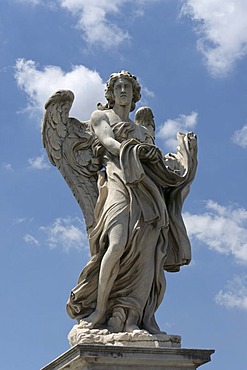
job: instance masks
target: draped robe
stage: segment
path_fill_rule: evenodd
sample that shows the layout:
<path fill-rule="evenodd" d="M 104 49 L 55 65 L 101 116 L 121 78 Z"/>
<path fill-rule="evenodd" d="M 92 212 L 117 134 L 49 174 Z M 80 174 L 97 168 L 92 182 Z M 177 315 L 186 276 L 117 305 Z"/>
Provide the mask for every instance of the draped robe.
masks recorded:
<path fill-rule="evenodd" d="M 120 122 L 112 126 L 116 141 L 121 143 L 119 157 L 113 155 L 98 143 L 98 149 L 104 152 L 103 161 L 104 169 L 98 174 L 98 181 L 99 195 L 95 210 L 96 225 L 89 236 L 90 249 L 92 256 L 79 276 L 78 283 L 72 291 L 67 304 L 67 311 L 70 317 L 80 320 L 90 315 L 95 309 L 97 302 L 98 281 L 101 262 L 108 245 L 108 231 L 120 222 L 128 232 L 128 239 L 119 262 L 119 271 L 110 293 L 108 300 L 103 324 L 107 327 L 107 323 L 115 311 L 119 309 L 123 311 L 126 320 L 130 311 L 134 309 L 138 316 L 138 327 L 153 333 L 160 332 L 154 315 L 163 298 L 165 291 L 165 282 L 164 269 L 168 271 L 179 271 L 181 265 L 190 263 L 191 255 L 191 247 L 183 221 L 181 213 L 183 203 L 187 195 L 196 170 L 196 148 L 191 149 L 186 134 L 178 134 L 179 147 L 177 155 L 169 154 L 164 158 L 160 152 L 157 160 L 151 161 L 142 159 L 141 153 L 148 150 L 154 146 L 152 139 L 146 129 L 131 122 Z M 124 323 L 120 330 L 124 330 Z"/>

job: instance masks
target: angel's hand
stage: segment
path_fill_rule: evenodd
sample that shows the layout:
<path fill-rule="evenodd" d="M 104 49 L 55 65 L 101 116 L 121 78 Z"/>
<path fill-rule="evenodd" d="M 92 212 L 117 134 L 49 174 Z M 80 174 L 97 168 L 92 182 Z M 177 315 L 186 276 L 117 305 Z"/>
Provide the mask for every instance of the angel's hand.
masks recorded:
<path fill-rule="evenodd" d="M 153 163 L 157 162 L 159 159 L 161 154 L 159 148 L 155 147 L 151 147 L 151 150 L 150 147 L 145 146 L 141 149 L 140 154 L 140 159 L 152 162 Z"/>

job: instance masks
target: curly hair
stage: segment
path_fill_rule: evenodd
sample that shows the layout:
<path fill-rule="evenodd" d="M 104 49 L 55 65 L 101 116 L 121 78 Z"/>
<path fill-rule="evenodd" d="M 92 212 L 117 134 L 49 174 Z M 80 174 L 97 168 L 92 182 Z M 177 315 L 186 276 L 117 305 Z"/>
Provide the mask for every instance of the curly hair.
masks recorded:
<path fill-rule="evenodd" d="M 106 84 L 105 93 L 105 97 L 108 102 L 108 103 L 105 107 L 105 109 L 109 109 L 113 108 L 115 102 L 114 95 L 114 86 L 117 80 L 121 77 L 123 77 L 127 79 L 132 83 L 133 91 L 133 95 L 131 107 L 130 111 L 133 111 L 135 108 L 135 103 L 139 101 L 141 97 L 141 87 L 137 80 L 136 76 L 132 75 L 130 72 L 122 70 L 121 72 L 111 74 L 109 79 Z"/>

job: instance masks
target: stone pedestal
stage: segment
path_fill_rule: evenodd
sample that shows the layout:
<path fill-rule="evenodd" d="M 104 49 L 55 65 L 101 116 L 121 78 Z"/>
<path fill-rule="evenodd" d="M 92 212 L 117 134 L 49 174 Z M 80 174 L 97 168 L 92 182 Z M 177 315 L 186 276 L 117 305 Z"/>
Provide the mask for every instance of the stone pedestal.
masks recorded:
<path fill-rule="evenodd" d="M 118 346 L 114 345 L 84 344 L 77 344 L 52 362 L 40 370 L 43 370 L 124 370 L 130 369 L 151 370 L 195 370 L 201 365 L 211 361 L 210 355 L 214 353 L 214 350 L 186 349 L 173 347 L 167 348 Z"/>
<path fill-rule="evenodd" d="M 73 327 L 68 336 L 69 342 L 72 348 L 40 370 L 124 370 L 130 369 L 137 370 L 195 370 L 201 365 L 210 361 L 210 357 L 214 350 L 186 349 L 181 348 L 181 337 L 177 335 L 168 335 L 165 333 L 161 333 L 154 335 L 142 330 L 135 330 L 130 333 L 126 332 L 112 333 L 105 329 L 89 329 L 80 324 Z"/>

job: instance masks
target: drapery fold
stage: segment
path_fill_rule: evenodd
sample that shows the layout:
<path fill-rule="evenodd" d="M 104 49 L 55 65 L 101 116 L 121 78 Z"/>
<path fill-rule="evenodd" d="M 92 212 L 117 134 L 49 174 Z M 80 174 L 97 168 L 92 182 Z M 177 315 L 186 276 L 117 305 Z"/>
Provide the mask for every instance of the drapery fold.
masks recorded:
<path fill-rule="evenodd" d="M 164 269 L 168 271 L 178 271 L 182 265 L 189 263 L 191 258 L 191 247 L 183 221 L 181 213 L 183 204 L 188 192 L 196 170 L 196 148 L 190 148 L 187 136 L 183 134 L 178 134 L 179 148 L 177 155 L 168 154 L 165 158 L 160 152 L 154 162 L 143 159 L 143 152 L 151 149 L 155 145 L 132 138 L 118 138 L 121 143 L 120 152 L 118 160 L 105 150 L 104 160 L 105 170 L 99 173 L 98 181 L 99 195 L 95 210 L 96 225 L 89 237 L 90 248 L 92 256 L 80 275 L 77 286 L 72 290 L 67 306 L 67 311 L 70 316 L 79 320 L 88 316 L 94 311 L 97 301 L 98 280 L 101 262 L 108 245 L 108 234 L 114 225 L 121 223 L 128 232 L 128 240 L 119 262 L 119 270 L 108 299 L 105 317 L 105 325 L 111 317 L 114 310 L 119 308 L 123 309 L 127 319 L 129 310 L 134 310 L 138 315 L 138 326 L 152 333 L 159 332 L 159 328 L 155 320 L 154 315 L 163 298 L 165 291 L 165 284 Z M 123 131 L 126 136 L 125 123 L 119 124 L 115 133 L 116 137 Z M 134 136 L 132 128 L 131 135 Z"/>

